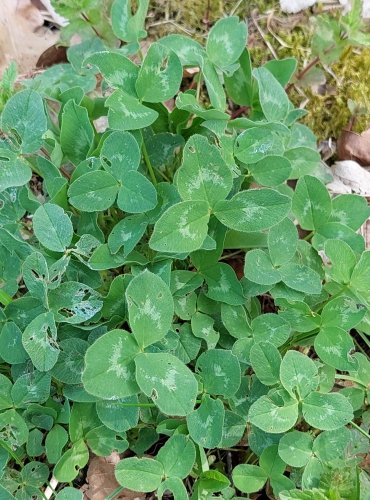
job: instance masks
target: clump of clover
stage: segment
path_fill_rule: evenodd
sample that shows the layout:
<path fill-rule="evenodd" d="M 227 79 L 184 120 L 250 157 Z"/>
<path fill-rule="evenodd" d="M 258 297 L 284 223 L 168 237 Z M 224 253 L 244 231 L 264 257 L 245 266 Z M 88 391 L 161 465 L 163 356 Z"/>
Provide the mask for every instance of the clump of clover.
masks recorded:
<path fill-rule="evenodd" d="M 169 490 L 176 499 L 236 498 L 265 488 L 277 498 L 327 498 L 337 483 L 345 491 L 355 492 L 367 482 L 366 472 L 360 470 L 361 454 L 368 452 L 366 404 L 370 379 L 370 364 L 362 346 L 370 342 L 370 254 L 357 230 L 370 214 L 366 200 L 356 195 L 341 195 L 332 199 L 323 182 L 323 173 L 314 135 L 298 121 L 304 113 L 291 104 L 284 90 L 296 68 L 293 60 L 271 61 L 253 70 L 246 44 L 247 26 L 236 17 L 225 17 L 212 26 L 205 46 L 183 35 L 169 35 L 151 44 L 139 65 L 132 60 L 145 33 L 144 22 L 147 2 L 140 2 L 136 14 L 116 15 L 127 2 L 113 2 L 112 28 L 122 47 L 109 50 L 98 37 L 68 49 L 69 63 L 56 66 L 24 83 L 24 88 L 9 98 L 1 114 L 0 185 L 1 326 L 0 341 L 0 492 L 10 498 L 41 498 L 41 490 L 52 475 L 62 484 L 56 498 L 83 498 L 69 486 L 88 463 L 90 452 L 100 456 L 126 452 L 116 468 L 116 478 L 123 488 L 162 495 Z M 200 67 L 199 83 L 208 93 L 210 106 L 202 107 L 194 90 L 180 91 L 184 67 Z M 230 118 L 228 102 L 250 108 L 248 118 Z M 234 271 L 232 255 L 246 254 L 243 277 Z M 262 310 L 260 297 L 269 297 L 273 312 Z M 164 103 L 175 97 L 175 106 L 170 110 Z M 96 91 L 96 75 L 100 72 L 102 84 Z M 96 127 L 106 120 L 105 131 Z"/>

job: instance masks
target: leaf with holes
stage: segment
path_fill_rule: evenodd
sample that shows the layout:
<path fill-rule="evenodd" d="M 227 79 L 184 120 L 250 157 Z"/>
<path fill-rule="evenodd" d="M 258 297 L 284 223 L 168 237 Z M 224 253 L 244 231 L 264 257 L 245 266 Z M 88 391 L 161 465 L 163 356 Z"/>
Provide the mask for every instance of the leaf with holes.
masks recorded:
<path fill-rule="evenodd" d="M 57 288 L 50 291 L 48 297 L 50 310 L 54 312 L 56 322 L 64 322 L 74 324 L 81 323 L 91 318 L 101 310 L 103 304 L 101 295 L 89 286 L 73 281 L 63 283 Z"/>
<path fill-rule="evenodd" d="M 79 470 L 83 468 L 87 463 L 89 458 L 89 454 L 87 446 L 82 439 L 74 443 L 72 447 L 65 452 L 58 461 L 54 469 L 54 475 L 57 480 L 61 482 L 68 482 L 73 481 L 78 474 Z"/>
<path fill-rule="evenodd" d="M 57 331 L 53 313 L 49 312 L 37 316 L 26 328 L 23 333 L 22 342 L 25 349 L 37 370 L 42 371 L 48 371 L 53 368 L 53 367 L 57 361 L 60 351 L 57 341 Z"/>

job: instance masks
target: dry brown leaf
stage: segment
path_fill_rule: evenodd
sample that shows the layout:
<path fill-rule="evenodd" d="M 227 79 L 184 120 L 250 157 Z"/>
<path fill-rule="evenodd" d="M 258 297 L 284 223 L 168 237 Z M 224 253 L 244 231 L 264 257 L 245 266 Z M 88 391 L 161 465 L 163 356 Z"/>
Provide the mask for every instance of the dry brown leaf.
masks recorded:
<path fill-rule="evenodd" d="M 17 61 L 18 73 L 27 73 L 33 70 L 39 57 L 45 50 L 56 42 L 58 38 L 58 32 L 49 29 L 43 26 L 44 20 L 40 10 L 31 3 L 31 0 L 1 0 L 0 19 L 0 76 L 7 65 L 12 61 Z"/>
<path fill-rule="evenodd" d="M 114 469 L 120 458 L 119 453 L 113 453 L 108 457 L 102 457 L 94 456 L 90 461 L 86 478 L 87 484 L 81 489 L 84 493 L 84 499 L 89 500 L 103 500 L 118 487 L 120 486 L 116 480 L 114 474 Z M 127 500 L 145 500 L 145 494 L 124 489 L 115 497 L 116 499 Z"/>
<path fill-rule="evenodd" d="M 338 156 L 340 160 L 352 160 L 356 161 L 362 165 L 370 165 L 370 128 L 361 134 L 346 130 L 343 130 L 338 140 L 337 151 L 338 149 Z"/>
<path fill-rule="evenodd" d="M 327 185 L 329 190 L 334 193 L 354 193 L 366 196 L 370 196 L 370 172 L 355 161 L 348 160 L 342 161 L 335 162 L 331 169 L 334 183 L 332 182 Z"/>

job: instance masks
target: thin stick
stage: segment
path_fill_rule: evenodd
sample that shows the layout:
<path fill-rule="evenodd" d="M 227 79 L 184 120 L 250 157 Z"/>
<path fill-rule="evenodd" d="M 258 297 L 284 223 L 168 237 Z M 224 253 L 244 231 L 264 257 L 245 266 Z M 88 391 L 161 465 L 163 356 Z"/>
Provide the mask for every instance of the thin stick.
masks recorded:
<path fill-rule="evenodd" d="M 268 48 L 275 59 L 278 59 L 278 57 L 275 50 L 271 44 L 267 39 L 265 34 L 262 29 L 259 25 L 255 17 L 253 16 L 252 15 L 251 19 L 261 36 L 265 44 Z"/>
<path fill-rule="evenodd" d="M 289 91 L 295 84 L 296 83 L 304 77 L 309 70 L 317 64 L 320 60 L 319 56 L 317 56 L 298 73 L 296 77 L 296 81 L 295 83 L 291 83 L 286 87 L 286 91 Z"/>
<path fill-rule="evenodd" d="M 233 16 L 243 2 L 245 0 L 239 0 L 234 6 L 232 10 L 231 10 L 229 15 L 232 16 Z"/>
<path fill-rule="evenodd" d="M 158 184 L 157 183 L 157 180 L 155 175 L 154 170 L 149 157 L 146 147 L 143 135 L 141 132 L 142 140 L 142 149 L 144 160 L 148 169 L 150 176 L 154 185 Z"/>

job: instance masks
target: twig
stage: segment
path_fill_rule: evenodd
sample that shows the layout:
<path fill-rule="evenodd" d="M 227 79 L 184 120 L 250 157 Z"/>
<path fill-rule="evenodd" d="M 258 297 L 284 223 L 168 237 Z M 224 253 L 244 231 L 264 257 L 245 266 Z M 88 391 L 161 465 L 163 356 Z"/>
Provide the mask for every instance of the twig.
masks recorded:
<path fill-rule="evenodd" d="M 250 109 L 250 107 L 248 106 L 242 106 L 231 114 L 231 119 L 234 119 L 238 117 L 244 113 L 248 112 Z"/>
<path fill-rule="evenodd" d="M 165 20 L 159 21 L 152 23 L 147 26 L 149 28 L 155 27 L 164 24 L 170 24 L 177 28 L 178 29 L 185 32 L 186 34 L 191 35 L 195 32 L 193 31 L 191 31 L 180 25 L 174 21 L 170 19 L 169 20 Z"/>
<path fill-rule="evenodd" d="M 265 34 L 262 29 L 259 25 L 255 17 L 254 18 L 253 14 L 251 18 L 253 23 L 260 34 L 266 46 L 267 46 L 274 58 L 274 59 L 278 59 L 278 57 L 275 50 L 271 44 L 267 39 Z"/>
<path fill-rule="evenodd" d="M 243 2 L 245 0 L 239 0 L 234 6 L 230 12 L 229 16 L 233 16 L 236 12 L 240 6 Z"/>
<path fill-rule="evenodd" d="M 296 81 L 291 83 L 286 87 L 286 91 L 289 91 L 298 81 L 303 79 L 303 78 L 310 69 L 320 62 L 320 58 L 321 57 L 317 56 L 309 63 L 297 74 L 295 79 Z M 334 48 L 335 48 L 335 44 L 331 45 L 331 46 L 324 50 L 323 54 L 327 54 L 329 52 Z"/>
<path fill-rule="evenodd" d="M 157 183 L 157 180 L 155 175 L 154 170 L 149 157 L 146 147 L 143 135 L 141 132 L 142 140 L 142 149 L 144 160 L 149 172 L 151 178 L 154 185 L 158 184 Z"/>
<path fill-rule="evenodd" d="M 309 70 L 317 64 L 320 60 L 319 56 L 317 56 L 299 72 L 296 77 L 296 81 L 302 80 L 303 78 Z M 288 91 L 296 84 L 292 82 L 286 87 L 286 91 Z"/>

